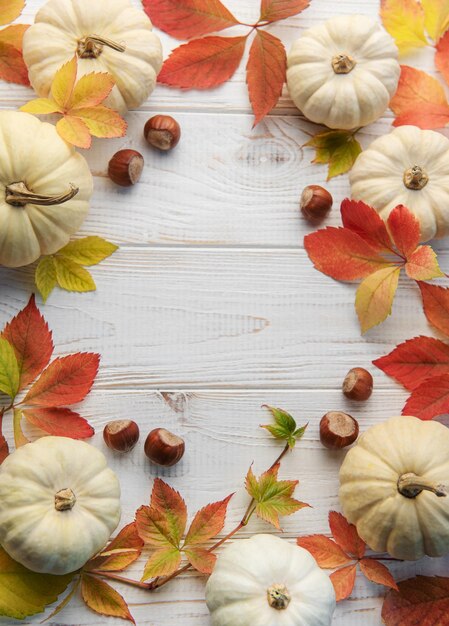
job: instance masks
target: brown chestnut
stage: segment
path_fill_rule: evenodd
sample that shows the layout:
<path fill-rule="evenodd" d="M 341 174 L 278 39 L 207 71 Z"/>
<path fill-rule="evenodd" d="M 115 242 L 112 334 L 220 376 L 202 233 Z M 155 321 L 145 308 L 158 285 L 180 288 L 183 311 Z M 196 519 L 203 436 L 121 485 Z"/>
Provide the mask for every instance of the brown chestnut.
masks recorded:
<path fill-rule="evenodd" d="M 185 443 L 183 439 L 164 428 L 156 428 L 150 432 L 145 442 L 144 450 L 147 457 L 154 463 L 163 466 L 172 466 L 179 462 L 183 456 L 185 451 Z"/>
<path fill-rule="evenodd" d="M 365 401 L 371 396 L 373 389 L 373 377 L 365 368 L 357 367 L 350 370 L 346 376 L 343 383 L 342 388 L 344 395 L 351 400 L 360 401 Z"/>
<path fill-rule="evenodd" d="M 170 116 L 166 115 L 156 115 L 148 120 L 144 128 L 144 136 L 149 145 L 161 151 L 168 151 L 174 148 L 179 142 L 181 135 L 181 131 L 180 126 L 176 120 Z"/>
<path fill-rule="evenodd" d="M 333 200 L 332 195 L 327 190 L 320 186 L 316 185 L 309 185 L 303 189 L 300 201 L 300 208 L 305 218 L 313 223 L 319 222 L 324 219 L 332 208 Z"/>
<path fill-rule="evenodd" d="M 135 421 L 129 420 L 116 420 L 108 423 L 103 430 L 103 437 L 105 442 L 108 447 L 116 451 L 123 452 L 128 452 L 134 448 L 138 441 L 139 437 L 139 428 Z"/>
<path fill-rule="evenodd" d="M 129 149 L 125 149 L 117 152 L 111 159 L 108 166 L 108 175 L 111 180 L 119 186 L 128 187 L 137 183 L 141 176 L 144 165 L 144 160 L 142 155 L 137 151 Z"/>
<path fill-rule="evenodd" d="M 351 416 L 343 412 L 337 411 L 330 411 L 323 416 L 320 423 L 320 441 L 326 448 L 333 449 L 341 449 L 351 444 L 357 439 L 359 432 L 359 426 L 357 421 Z"/>

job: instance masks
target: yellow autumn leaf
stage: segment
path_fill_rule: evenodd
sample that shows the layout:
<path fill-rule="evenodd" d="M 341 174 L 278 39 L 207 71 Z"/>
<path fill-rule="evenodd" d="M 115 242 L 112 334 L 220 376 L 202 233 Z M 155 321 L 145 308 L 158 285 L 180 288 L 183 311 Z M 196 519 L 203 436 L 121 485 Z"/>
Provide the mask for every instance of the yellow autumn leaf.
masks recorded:
<path fill-rule="evenodd" d="M 26 31 L 30 26 L 26 24 L 15 24 L 5 28 L 0 31 L 0 41 L 8 44 L 12 45 L 19 50 L 23 49 L 22 48 L 23 36 Z"/>
<path fill-rule="evenodd" d="M 425 13 L 425 26 L 428 33 L 434 41 L 438 42 L 438 41 L 449 27 L 449 0 L 420 0 Z"/>
<path fill-rule="evenodd" d="M 425 33 L 424 26 L 425 18 L 423 8 L 416 0 L 382 0 L 380 13 L 385 28 L 395 40 L 397 46 L 398 46 L 400 53 L 406 53 L 414 48 L 427 46 L 428 42 Z"/>
<path fill-rule="evenodd" d="M 56 270 L 53 257 L 51 255 L 42 257 L 37 266 L 35 274 L 35 283 L 44 301 L 44 303 L 57 284 L 56 274 Z"/>
<path fill-rule="evenodd" d="M 25 5 L 25 0 L 0 0 L 0 25 L 8 24 L 13 21 L 18 17 L 19 17 L 23 10 Z"/>
<path fill-rule="evenodd" d="M 59 107 L 61 112 L 65 112 L 70 106 L 72 96 L 76 81 L 77 73 L 77 60 L 75 55 L 71 60 L 65 64 L 56 72 L 51 88 L 51 93 L 52 99 L 56 102 Z"/>
<path fill-rule="evenodd" d="M 90 236 L 69 242 L 65 247 L 58 251 L 58 255 L 61 255 L 79 264 L 86 266 L 91 266 L 96 264 L 108 257 L 116 251 L 119 247 L 98 236 Z"/>
<path fill-rule="evenodd" d="M 29 441 L 24 434 L 22 428 L 22 410 L 18 408 L 14 408 L 13 417 L 13 424 L 15 447 L 17 448 L 30 442 Z"/>
<path fill-rule="evenodd" d="M 94 291 L 96 287 L 95 283 L 90 273 L 80 265 L 69 259 L 61 256 L 54 259 L 55 263 L 57 281 L 59 286 L 67 291 L 84 292 Z"/>
<path fill-rule="evenodd" d="M 56 128 L 60 136 L 67 142 L 80 148 L 87 149 L 91 147 L 92 140 L 91 135 L 87 126 L 80 118 L 67 115 L 56 123 Z"/>
<path fill-rule="evenodd" d="M 59 107 L 56 102 L 50 99 L 46 98 L 37 98 L 21 106 L 21 111 L 37 115 L 46 114 L 50 114 L 59 112 Z"/>
<path fill-rule="evenodd" d="M 115 84 L 113 77 L 107 73 L 91 73 L 84 76 L 77 82 L 73 91 L 72 99 L 70 105 L 72 109 L 87 107 L 92 107 L 98 105 L 108 97 Z"/>
<path fill-rule="evenodd" d="M 398 282 L 401 268 L 394 265 L 392 265 L 375 272 L 363 280 L 357 291 L 355 304 L 357 313 L 363 333 L 384 321 L 391 313 L 394 297 L 398 286 Z"/>
<path fill-rule="evenodd" d="M 119 136 L 123 136 L 126 132 L 127 124 L 116 111 L 100 105 L 93 107 L 88 107 L 71 110 L 71 115 L 81 119 L 87 127 L 91 135 L 98 137 L 110 138 Z"/>

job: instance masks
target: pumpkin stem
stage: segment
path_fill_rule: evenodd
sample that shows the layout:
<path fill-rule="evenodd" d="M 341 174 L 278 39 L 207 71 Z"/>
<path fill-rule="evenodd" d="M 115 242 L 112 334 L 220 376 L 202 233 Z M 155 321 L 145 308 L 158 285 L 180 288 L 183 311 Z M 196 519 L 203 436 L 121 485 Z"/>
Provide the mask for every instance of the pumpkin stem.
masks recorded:
<path fill-rule="evenodd" d="M 17 182 L 7 186 L 5 190 L 5 198 L 6 202 L 13 206 L 19 207 L 23 207 L 27 204 L 31 204 L 43 206 L 53 206 L 65 203 L 78 194 L 79 188 L 70 183 L 69 186 L 70 188 L 68 192 L 56 196 L 37 194 L 30 191 L 23 182 Z"/>
<path fill-rule="evenodd" d="M 291 600 L 291 597 L 285 585 L 275 584 L 267 589 L 267 594 L 268 604 L 273 608 L 277 610 L 286 610 Z"/>
<path fill-rule="evenodd" d="M 426 186 L 429 181 L 429 177 L 427 173 L 419 166 L 415 165 L 404 172 L 403 182 L 406 187 L 411 190 L 421 190 Z"/>
<path fill-rule="evenodd" d="M 86 37 L 78 41 L 77 53 L 80 58 L 98 58 L 102 53 L 104 46 L 106 46 L 116 51 L 123 53 L 126 49 L 126 47 L 113 41 L 93 34 Z"/>
<path fill-rule="evenodd" d="M 357 63 L 354 58 L 347 54 L 338 54 L 332 58 L 332 68 L 336 74 L 347 74 L 351 72 L 355 67 Z"/>
<path fill-rule="evenodd" d="M 72 509 L 76 502 L 76 496 L 70 488 L 65 488 L 58 491 L 55 495 L 55 509 L 58 511 L 64 511 Z"/>
<path fill-rule="evenodd" d="M 404 473 L 399 479 L 397 485 L 399 493 L 408 498 L 416 498 L 421 492 L 425 490 L 433 492 L 438 497 L 447 497 L 447 488 L 445 485 L 441 484 L 436 485 L 430 481 L 413 473 Z"/>

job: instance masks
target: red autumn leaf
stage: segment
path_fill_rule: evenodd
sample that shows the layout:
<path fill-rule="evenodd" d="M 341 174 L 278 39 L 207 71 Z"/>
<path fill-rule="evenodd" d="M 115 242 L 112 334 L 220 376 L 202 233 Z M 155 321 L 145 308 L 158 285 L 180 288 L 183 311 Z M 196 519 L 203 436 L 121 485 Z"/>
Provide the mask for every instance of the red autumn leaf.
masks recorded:
<path fill-rule="evenodd" d="M 411 415 L 419 418 L 423 420 L 430 420 L 435 417 L 449 412 L 449 374 L 438 376 L 425 380 L 422 384 L 416 387 L 407 401 L 402 412 L 403 415 Z"/>
<path fill-rule="evenodd" d="M 217 556 L 205 549 L 195 546 L 196 547 L 189 548 L 185 550 L 185 554 L 187 558 L 190 563 L 195 569 L 201 573 L 206 574 L 211 574 L 215 566 Z"/>
<path fill-rule="evenodd" d="M 175 49 L 165 62 L 158 77 L 159 83 L 186 89 L 208 89 L 220 85 L 228 80 L 235 72 L 243 56 L 247 36 L 233 37 L 227 37 L 211 36 L 194 40 Z"/>
<path fill-rule="evenodd" d="M 423 245 L 418 247 L 409 257 L 408 261 L 405 266 L 406 274 L 412 279 L 419 281 L 425 281 L 444 276 L 444 275 L 439 266 L 436 254 L 431 247 L 427 245 Z"/>
<path fill-rule="evenodd" d="M 332 569 L 345 565 L 351 562 L 352 560 L 342 549 L 339 545 L 324 535 L 309 535 L 311 536 L 299 537 L 297 540 L 297 545 L 309 551 L 315 559 L 321 568 Z"/>
<path fill-rule="evenodd" d="M 27 86 L 29 85 L 28 71 L 23 59 L 22 52 L 11 44 L 0 40 L 0 79 Z"/>
<path fill-rule="evenodd" d="M 304 238 L 304 246 L 316 269 L 337 280 L 350 281 L 366 277 L 377 270 L 384 268 L 388 263 L 378 254 L 378 250 L 353 231 L 343 228 L 328 227 L 310 234 Z"/>
<path fill-rule="evenodd" d="M 423 129 L 431 129 L 442 128 L 449 123 L 449 106 L 442 86 L 439 81 L 424 72 L 408 66 L 401 66 L 401 74 L 398 89 L 389 106 L 396 115 L 394 126 L 407 125 L 415 125 Z"/>
<path fill-rule="evenodd" d="M 286 66 L 287 62 L 286 53 L 283 43 L 276 37 L 265 31 L 258 30 L 251 46 L 247 66 L 247 81 L 250 99 L 255 118 L 254 125 L 258 124 L 276 105 L 281 95 L 283 86 L 286 79 Z"/>
<path fill-rule="evenodd" d="M 138 559 L 141 554 L 144 544 L 137 532 L 136 523 L 130 523 L 122 529 L 118 535 L 108 544 L 104 550 L 89 561 L 86 567 L 87 570 L 114 571 L 121 571 L 126 568 Z"/>
<path fill-rule="evenodd" d="M 0 434 L 0 464 L 2 463 L 9 454 L 9 448 L 8 443 L 6 439 L 3 434 Z"/>
<path fill-rule="evenodd" d="M 367 579 L 375 583 L 383 585 L 391 588 L 397 590 L 398 587 L 391 573 L 385 565 L 374 559 L 363 558 L 359 561 L 361 570 Z"/>
<path fill-rule="evenodd" d="M 113 617 L 118 617 L 130 621 L 135 624 L 135 621 L 130 612 L 127 604 L 123 597 L 114 589 L 110 585 L 96 577 L 89 574 L 83 573 L 81 580 L 81 592 L 84 601 L 90 609 L 102 615 Z"/>
<path fill-rule="evenodd" d="M 77 413 L 65 408 L 51 407 L 53 408 L 36 408 L 23 410 L 23 415 L 30 423 L 51 435 L 70 437 L 74 439 L 85 439 L 93 436 L 95 432 L 88 422 Z"/>
<path fill-rule="evenodd" d="M 208 505 L 197 512 L 191 524 L 185 539 L 185 545 L 189 547 L 195 544 L 201 544 L 216 536 L 224 527 L 228 503 L 234 494 L 232 494 L 223 500 Z"/>
<path fill-rule="evenodd" d="M 330 575 L 330 579 L 334 587 L 337 602 L 345 599 L 349 597 L 354 587 L 356 576 L 357 564 L 353 564 L 342 568 L 334 572 Z"/>
<path fill-rule="evenodd" d="M 358 558 L 362 558 L 365 553 L 365 542 L 360 538 L 354 525 L 349 523 L 343 515 L 334 511 L 330 511 L 329 516 L 329 525 L 333 536 L 338 545 L 346 552 L 354 555 Z"/>
<path fill-rule="evenodd" d="M 273 22 L 293 16 L 299 13 L 305 9 L 310 5 L 310 0 L 261 0 L 261 10 L 260 21 Z"/>
<path fill-rule="evenodd" d="M 54 360 L 41 375 L 28 392 L 24 400 L 24 404 L 42 406 L 61 406 L 74 404 L 83 400 L 90 390 L 98 371 L 100 356 L 94 353 L 77 353 L 62 357 Z"/>
<path fill-rule="evenodd" d="M 346 199 L 342 201 L 341 212 L 343 226 L 353 231 L 374 248 L 380 251 L 391 251 L 392 243 L 386 227 L 385 223 L 376 210 L 363 202 Z"/>
<path fill-rule="evenodd" d="M 429 378 L 449 374 L 449 345 L 435 338 L 421 336 L 409 340 L 399 345 L 389 354 L 373 361 L 374 365 L 396 380 L 409 390 L 413 390 Z"/>
<path fill-rule="evenodd" d="M 49 363 L 54 348 L 51 331 L 35 304 L 34 293 L 25 308 L 6 325 L 2 334 L 13 347 L 16 355 L 20 373 L 20 384 L 19 389 L 23 389 L 31 383 L 43 370 Z"/>
<path fill-rule="evenodd" d="M 449 578 L 439 577 L 418 576 L 398 583 L 399 592 L 391 591 L 387 594 L 382 607 L 382 618 L 386 626 L 415 626 L 419 623 L 423 626 L 449 626 Z"/>
<path fill-rule="evenodd" d="M 225 29 L 240 23 L 225 6 L 218 0 L 143 0 L 143 7 L 155 26 L 172 36 L 179 39 L 189 39 Z"/>
<path fill-rule="evenodd" d="M 413 213 L 403 205 L 398 205 L 390 214 L 387 223 L 393 241 L 400 254 L 408 259 L 415 251 L 419 244 L 420 238 L 420 223 Z"/>
<path fill-rule="evenodd" d="M 441 73 L 448 84 L 449 84 L 449 29 L 442 38 L 438 42 L 436 47 L 435 62 L 437 68 Z"/>
<path fill-rule="evenodd" d="M 421 291 L 423 302 L 424 313 L 431 324 L 445 335 L 449 336 L 449 289 L 419 281 L 418 285 Z"/>

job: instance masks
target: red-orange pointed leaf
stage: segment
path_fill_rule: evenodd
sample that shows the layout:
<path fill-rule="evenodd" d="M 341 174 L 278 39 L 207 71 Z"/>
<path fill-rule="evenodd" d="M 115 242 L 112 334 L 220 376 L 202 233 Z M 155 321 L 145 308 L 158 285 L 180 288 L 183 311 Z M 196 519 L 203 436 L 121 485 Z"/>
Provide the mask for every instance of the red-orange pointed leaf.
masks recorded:
<path fill-rule="evenodd" d="M 330 579 L 334 587 L 337 602 L 348 598 L 351 594 L 354 587 L 356 576 L 357 564 L 353 564 L 342 568 L 334 572 L 330 575 Z"/>
<path fill-rule="evenodd" d="M 403 205 L 399 205 L 393 209 L 388 218 L 387 224 L 394 243 L 400 254 L 407 259 L 414 253 L 419 244 L 420 238 L 420 222 L 410 210 Z"/>
<path fill-rule="evenodd" d="M 165 62 L 158 77 L 158 82 L 172 86 L 187 89 L 208 89 L 222 84 L 232 77 L 240 63 L 245 49 L 246 36 L 236 37 L 227 37 L 211 36 L 194 40 L 175 49 Z"/>
<path fill-rule="evenodd" d="M 444 274 L 440 269 L 436 254 L 431 247 L 427 245 L 423 245 L 418 247 L 409 257 L 408 261 L 405 266 L 406 274 L 412 279 L 419 281 L 425 281 L 444 276 Z"/>
<path fill-rule="evenodd" d="M 144 506 L 139 508 L 136 514 L 136 525 L 139 535 L 146 544 L 160 548 L 170 546 L 178 548 L 185 530 L 187 518 L 187 508 L 183 499 L 179 493 L 159 478 L 155 478 L 150 506 Z"/>
<path fill-rule="evenodd" d="M 0 434 L 0 465 L 9 454 L 9 448 L 8 443 L 6 439 L 3 434 Z"/>
<path fill-rule="evenodd" d="M 223 529 L 225 521 L 228 504 L 233 495 L 233 493 L 223 500 L 208 505 L 197 512 L 191 524 L 185 540 L 185 545 L 190 547 L 195 544 L 200 544 L 205 542 L 214 537 Z"/>
<path fill-rule="evenodd" d="M 342 221 L 344 227 L 354 232 L 374 248 L 380 251 L 391 250 L 392 243 L 386 227 L 385 223 L 376 210 L 363 202 L 346 199 L 342 201 L 341 210 Z"/>
<path fill-rule="evenodd" d="M 36 306 L 34 294 L 32 295 L 26 307 L 15 316 L 6 326 L 2 334 L 13 347 L 16 355 L 20 373 L 20 380 L 19 389 L 23 389 L 31 383 L 43 370 L 48 364 L 54 349 L 51 332 L 45 320 Z"/>
<path fill-rule="evenodd" d="M 211 574 L 215 566 L 217 556 L 203 548 L 196 546 L 195 547 L 189 548 L 185 550 L 185 554 L 192 567 L 201 573 L 206 574 Z"/>
<path fill-rule="evenodd" d="M 260 20 L 262 21 L 273 22 L 287 18 L 296 15 L 308 7 L 310 3 L 310 0 L 261 0 L 261 13 Z"/>
<path fill-rule="evenodd" d="M 155 26 L 173 37 L 180 39 L 190 39 L 228 28 L 239 23 L 229 10 L 218 0 L 143 0 L 143 7 Z"/>
<path fill-rule="evenodd" d="M 81 593 L 84 601 L 90 609 L 102 615 L 110 617 L 118 617 L 130 621 L 135 624 L 135 621 L 130 612 L 127 604 L 123 597 L 114 589 L 108 584 L 102 580 L 89 574 L 83 573 L 81 581 Z"/>
<path fill-rule="evenodd" d="M 23 59 L 22 52 L 10 43 L 5 42 L 0 40 L 0 79 L 27 86 L 29 85 L 28 71 Z"/>
<path fill-rule="evenodd" d="M 437 68 L 441 73 L 448 84 L 449 84 L 449 29 L 445 34 L 439 41 L 436 47 L 435 63 Z"/>
<path fill-rule="evenodd" d="M 104 550 L 95 557 L 89 561 L 87 568 L 91 570 L 112 571 L 121 571 L 138 559 L 142 551 L 144 544 L 137 532 L 135 523 L 130 523 L 122 529 L 118 535 L 108 545 Z"/>
<path fill-rule="evenodd" d="M 388 568 L 377 560 L 365 558 L 360 560 L 360 566 L 361 570 L 367 579 L 375 583 L 397 590 L 398 587 L 391 573 Z"/>
<path fill-rule="evenodd" d="M 318 535 L 318 534 L 298 538 L 297 541 L 298 546 L 304 548 L 310 552 L 317 562 L 320 567 L 326 569 L 333 569 L 350 563 L 352 560 L 342 549 L 339 545 L 324 535 Z"/>
<path fill-rule="evenodd" d="M 449 289 L 419 281 L 418 285 L 421 291 L 423 302 L 424 312 L 429 322 L 442 333 L 449 336 Z"/>
<path fill-rule="evenodd" d="M 70 405 L 82 401 L 89 392 L 92 386 L 98 371 L 100 356 L 94 353 L 78 353 L 55 359 L 41 375 L 28 392 L 24 400 L 24 404 L 39 406 L 59 406 Z"/>
<path fill-rule="evenodd" d="M 329 514 L 329 525 L 333 536 L 338 545 L 346 552 L 354 555 L 358 558 L 362 558 L 364 556 L 366 546 L 364 541 L 360 538 L 354 525 L 349 523 L 343 515 L 332 510 Z"/>
<path fill-rule="evenodd" d="M 50 408 L 36 408 L 23 410 L 23 415 L 30 423 L 51 435 L 68 437 L 76 439 L 85 439 L 93 436 L 95 431 L 84 418 L 77 413 L 67 408 L 55 407 Z"/>
<path fill-rule="evenodd" d="M 424 381 L 424 382 L 413 390 L 411 395 L 406 403 L 402 412 L 403 415 L 412 415 L 423 420 L 430 420 L 437 416 L 449 413 L 449 374 L 433 377 Z"/>
<path fill-rule="evenodd" d="M 255 117 L 254 125 L 258 124 L 276 105 L 282 92 L 283 85 L 286 79 L 286 52 L 283 44 L 280 39 L 263 30 L 258 30 L 251 46 L 247 66 L 247 81 L 250 100 Z"/>
<path fill-rule="evenodd" d="M 382 618 L 385 626 L 414 626 L 418 625 L 427 626 L 449 626 L 449 578 L 439 577 L 416 576 L 418 577 L 410 579 L 398 583 L 399 592 L 392 590 L 386 596 L 382 609 Z"/>

